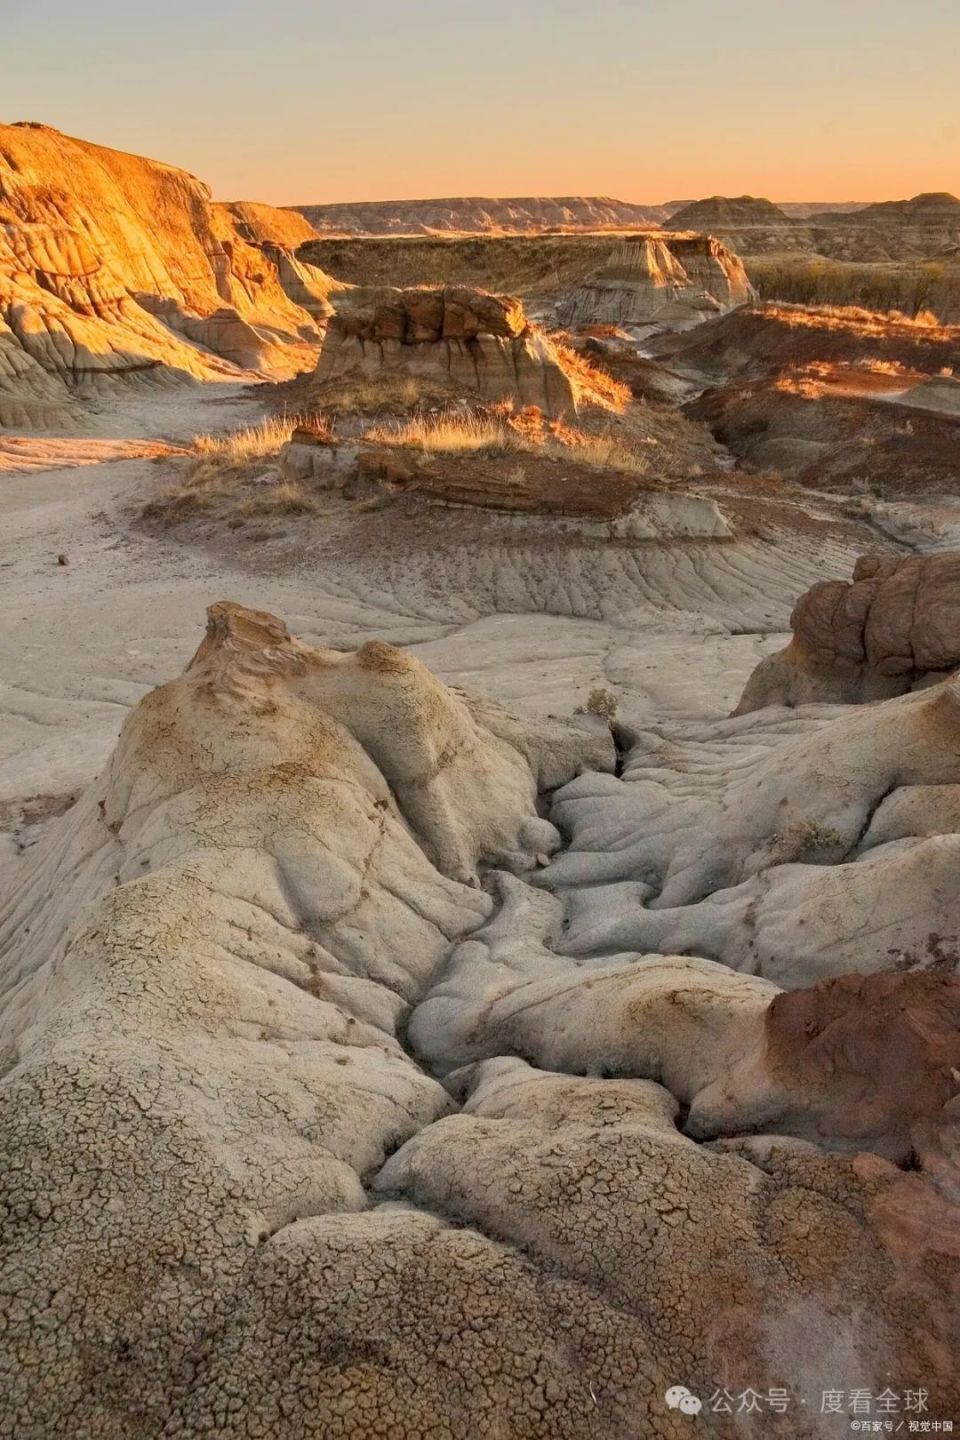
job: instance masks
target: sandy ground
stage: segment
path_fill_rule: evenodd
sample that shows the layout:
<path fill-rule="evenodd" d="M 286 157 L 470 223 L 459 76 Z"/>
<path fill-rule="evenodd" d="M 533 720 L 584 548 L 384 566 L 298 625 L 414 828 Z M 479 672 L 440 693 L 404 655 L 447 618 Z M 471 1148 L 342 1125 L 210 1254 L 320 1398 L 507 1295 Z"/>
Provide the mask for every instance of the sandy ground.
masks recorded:
<path fill-rule="evenodd" d="M 760 658 L 783 643 L 791 601 L 816 577 L 847 574 L 856 546 L 808 544 L 586 546 L 561 528 L 547 536 L 544 527 L 447 510 L 425 515 L 351 517 L 340 534 L 334 524 L 321 544 L 216 547 L 188 544 L 173 534 L 153 535 L 134 522 L 134 510 L 158 485 L 161 461 L 139 458 L 70 465 L 70 441 L 61 438 L 51 469 L 0 473 L 0 604 L 4 620 L 0 642 L 0 804 L 38 795 L 64 795 L 90 780 L 108 755 L 127 710 L 149 688 L 178 673 L 202 637 L 206 605 L 224 597 L 277 612 L 304 639 L 345 648 L 375 635 L 415 649 L 444 679 L 495 695 L 517 709 L 569 714 L 595 684 L 616 692 L 623 721 L 724 714 L 734 705 L 747 675 Z M 198 431 L 250 424 L 263 410 L 257 398 L 235 386 L 207 385 L 129 393 L 94 418 L 95 433 L 118 440 L 184 441 Z"/>

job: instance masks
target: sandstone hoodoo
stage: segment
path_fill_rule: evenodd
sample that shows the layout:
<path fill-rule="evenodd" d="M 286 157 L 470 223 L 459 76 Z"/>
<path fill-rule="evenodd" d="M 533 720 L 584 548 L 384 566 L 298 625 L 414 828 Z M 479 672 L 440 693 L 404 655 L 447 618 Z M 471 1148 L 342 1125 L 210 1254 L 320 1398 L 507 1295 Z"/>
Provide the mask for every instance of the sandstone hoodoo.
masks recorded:
<path fill-rule="evenodd" d="M 342 306 L 330 322 L 316 372 L 317 386 L 352 375 L 378 376 L 398 371 L 421 378 L 433 378 L 491 401 L 517 397 L 523 404 L 538 405 L 549 415 L 563 415 L 577 409 L 578 385 L 549 337 L 529 322 L 519 300 L 465 287 L 449 286 L 439 288 L 381 289 Z"/>
<path fill-rule="evenodd" d="M 76 140 L 42 125 L 0 126 L 0 424 L 52 427 L 77 421 L 76 393 L 114 382 L 189 376 L 209 379 L 254 372 L 280 378 L 310 367 L 320 339 L 314 313 L 289 298 L 276 264 L 259 245 L 243 239 L 232 211 L 212 203 L 207 188 L 192 176 L 170 166 Z M 302 287 L 312 280 L 307 269 L 287 254 Z"/>

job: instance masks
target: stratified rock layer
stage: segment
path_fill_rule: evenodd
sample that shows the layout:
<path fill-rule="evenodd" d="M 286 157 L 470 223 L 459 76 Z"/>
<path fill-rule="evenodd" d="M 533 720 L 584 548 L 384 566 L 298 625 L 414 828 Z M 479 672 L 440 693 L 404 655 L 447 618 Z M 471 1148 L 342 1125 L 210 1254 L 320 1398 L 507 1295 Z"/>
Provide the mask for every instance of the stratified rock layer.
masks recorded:
<path fill-rule="evenodd" d="M 576 410 L 577 385 L 549 338 L 529 323 L 519 300 L 461 286 L 447 286 L 439 288 L 386 288 L 364 293 L 356 302 L 342 306 L 330 322 L 316 372 L 318 385 L 353 375 L 376 375 L 399 370 L 412 376 L 441 381 L 489 400 L 518 399 L 524 404 L 535 404 L 552 416 Z"/>
<path fill-rule="evenodd" d="M 683 329 L 724 312 L 755 297 L 740 259 L 712 236 L 672 236 L 662 239 L 652 235 L 624 237 L 601 267 L 585 278 L 557 307 L 557 324 L 570 328 L 597 323 L 649 327 L 656 329 Z"/>
<path fill-rule="evenodd" d="M 309 366 L 320 337 L 309 313 L 287 297 L 275 263 L 242 236 L 229 209 L 212 204 L 206 186 L 187 173 L 163 164 L 76 140 L 42 125 L 0 126 L 0 424 L 50 426 L 76 418 L 71 391 L 116 380 L 181 375 L 212 379 L 251 370 L 283 377 Z"/>

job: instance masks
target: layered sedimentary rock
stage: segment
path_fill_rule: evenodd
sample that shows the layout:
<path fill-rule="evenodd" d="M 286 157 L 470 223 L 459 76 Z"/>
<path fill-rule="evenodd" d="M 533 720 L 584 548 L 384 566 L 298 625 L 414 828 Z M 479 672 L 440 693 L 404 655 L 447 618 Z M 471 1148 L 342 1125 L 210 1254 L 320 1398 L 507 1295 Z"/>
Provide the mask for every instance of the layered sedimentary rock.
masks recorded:
<path fill-rule="evenodd" d="M 683 329 L 754 298 L 754 293 L 739 258 L 711 236 L 671 236 L 668 240 L 649 235 L 624 237 L 604 263 L 558 303 L 556 317 L 559 325 L 573 327 L 597 323 L 650 327 L 657 329 Z"/>
<path fill-rule="evenodd" d="M 569 302 L 595 274 L 603 274 L 608 266 L 628 263 L 628 278 L 662 304 L 668 296 L 649 294 L 650 280 L 632 267 L 644 265 L 643 251 L 648 241 L 667 270 L 679 265 L 689 278 L 699 276 L 692 288 L 703 287 L 723 306 L 729 306 L 747 283 L 735 257 L 721 245 L 719 255 L 712 252 L 717 243 L 704 236 L 660 231 L 618 235 L 600 232 L 559 234 L 374 236 L 340 238 L 324 237 L 301 246 L 299 257 L 344 281 L 361 286 L 412 286 L 452 284 L 520 295 L 528 309 L 544 315 Z M 639 254 L 623 263 L 621 255 L 624 245 L 640 246 Z"/>
<path fill-rule="evenodd" d="M 863 555 L 855 564 L 852 581 L 826 581 L 816 584 L 799 599 L 791 616 L 792 640 L 783 650 L 763 660 L 750 678 L 734 714 L 743 714 L 770 705 L 794 706 L 811 703 L 857 703 L 890 697 L 946 678 L 960 663 L 960 553 L 944 552 L 921 556 Z"/>
<path fill-rule="evenodd" d="M 71 418 L 71 390 L 123 379 L 185 375 L 215 379 L 250 370 L 285 376 L 309 366 L 320 337 L 310 315 L 286 295 L 273 261 L 243 238 L 227 208 L 212 204 L 206 186 L 181 170 L 79 141 L 42 125 L 0 126 L 0 423 L 48 425 Z"/>
<path fill-rule="evenodd" d="M 220 207 L 228 212 L 243 239 L 254 245 L 272 244 L 293 252 L 300 245 L 318 237 L 317 233 L 305 217 L 294 210 L 276 207 L 259 202 L 239 201 L 223 203 Z"/>
<path fill-rule="evenodd" d="M 676 228 L 710 232 L 745 225 L 789 225 L 793 222 L 787 213 L 765 198 L 749 196 L 728 197 L 718 195 L 694 202 L 674 212 L 671 219 Z"/>
<path fill-rule="evenodd" d="M 955 251 L 960 237 L 960 200 L 945 191 L 916 195 L 913 199 L 819 209 L 814 206 L 778 206 L 754 197 L 711 197 L 674 211 L 670 222 L 718 235 L 745 256 L 803 251 L 843 261 L 879 263 L 946 259 Z"/>
<path fill-rule="evenodd" d="M 4 1071 L 0 1084 L 0 1293 L 11 1297 L 0 1338 L 0 1427 L 19 1440 L 235 1437 L 503 1436 L 505 1440 L 680 1440 L 692 1422 L 667 1396 L 679 1382 L 699 1397 L 716 1436 L 822 1436 L 823 1328 L 871 1390 L 925 1386 L 931 1414 L 955 1413 L 960 1236 L 957 1205 L 956 982 L 937 976 L 878 976 L 782 996 L 774 984 L 684 956 L 564 957 L 561 904 L 523 881 L 561 842 L 536 799 L 582 770 L 615 786 L 612 738 L 599 720 L 533 726 L 444 687 L 412 656 L 375 642 L 350 655 L 299 644 L 274 617 L 221 603 L 187 672 L 139 703 L 104 774 L 21 862 L 22 882 L 0 921 Z M 790 1414 L 769 1407 L 737 1417 L 707 1409 L 719 1390 L 789 1388 Z M 444 1071 L 466 1065 L 440 1085 L 409 1048 Z M 864 1035 L 852 1021 L 866 1009 L 878 1020 Z"/>
<path fill-rule="evenodd" d="M 429 455 L 412 447 L 342 442 L 298 428 L 279 455 L 279 470 L 285 480 L 343 493 L 350 499 L 412 494 L 440 504 L 494 510 L 516 515 L 576 519 L 580 532 L 600 537 L 668 540 L 672 538 L 731 538 L 733 532 L 714 498 L 685 489 L 678 493 L 665 493 L 662 472 L 654 483 L 646 476 L 576 460 L 576 448 L 564 457 L 523 451 L 506 467 L 500 455 L 471 454 Z"/>
<path fill-rule="evenodd" d="M 344 304 L 330 322 L 315 374 L 319 385 L 351 375 L 376 375 L 399 370 L 414 376 L 440 380 L 489 400 L 515 399 L 538 406 L 551 415 L 560 415 L 576 409 L 577 385 L 548 336 L 529 323 L 520 300 L 462 286 L 401 289 L 387 287 L 362 294 L 354 304 Z"/>
<path fill-rule="evenodd" d="M 637 205 L 606 197 L 563 197 L 516 197 L 505 199 L 466 197 L 431 200 L 410 200 L 298 206 L 293 210 L 318 231 L 333 231 L 359 235 L 428 234 L 445 231 L 505 234 L 536 233 L 546 229 L 593 230 L 604 228 L 630 228 L 654 224 L 666 217 L 665 207 Z"/>

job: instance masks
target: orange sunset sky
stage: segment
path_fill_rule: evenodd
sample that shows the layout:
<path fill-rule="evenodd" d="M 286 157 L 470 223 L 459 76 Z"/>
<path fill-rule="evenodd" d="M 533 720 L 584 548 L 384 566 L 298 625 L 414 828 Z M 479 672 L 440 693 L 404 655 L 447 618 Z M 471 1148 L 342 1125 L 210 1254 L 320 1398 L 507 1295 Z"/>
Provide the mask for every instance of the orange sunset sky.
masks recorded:
<path fill-rule="evenodd" d="M 302 0 L 170 0 L 149 7 L 120 0 L 0 0 L 3 65 L 0 120 L 37 119 L 84 138 L 180 164 L 208 182 L 219 199 L 252 198 L 280 204 L 453 195 L 600 194 L 649 203 L 720 193 L 820 200 L 900 198 L 927 189 L 960 191 L 960 0 L 595 0 L 594 5 L 558 0 L 348 0 L 339 4 Z"/>

